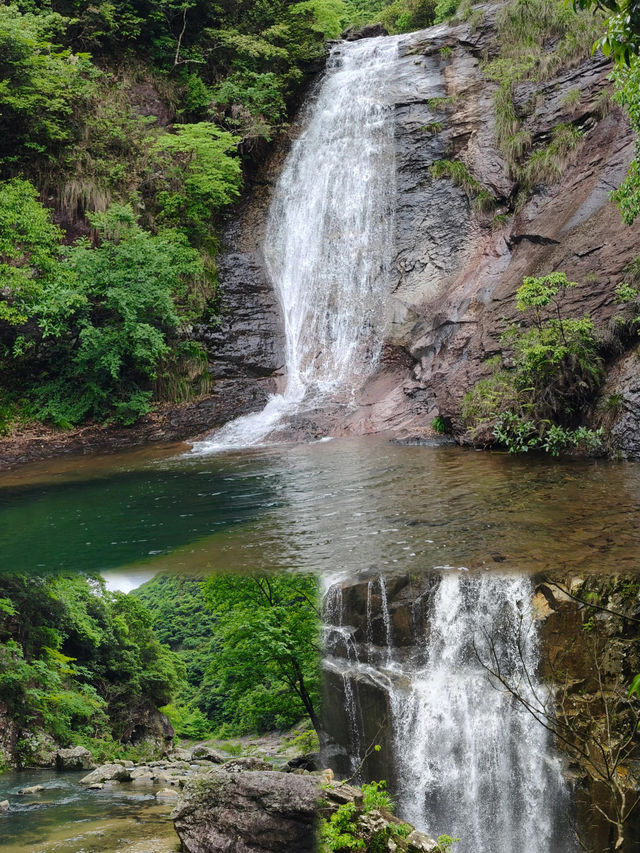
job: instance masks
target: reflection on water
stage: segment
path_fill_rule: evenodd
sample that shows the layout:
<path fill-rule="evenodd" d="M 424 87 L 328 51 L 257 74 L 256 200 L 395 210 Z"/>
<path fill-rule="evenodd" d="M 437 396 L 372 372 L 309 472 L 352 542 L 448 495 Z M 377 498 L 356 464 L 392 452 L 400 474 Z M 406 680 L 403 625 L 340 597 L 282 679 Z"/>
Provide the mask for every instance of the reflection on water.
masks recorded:
<path fill-rule="evenodd" d="M 637 570 L 640 538 L 640 464 L 586 460 L 558 460 L 467 451 L 454 447 L 405 447 L 370 438 L 241 451 L 200 458 L 185 456 L 149 458 L 149 452 L 110 457 L 109 467 L 89 459 L 25 468 L 0 478 L 0 551 L 3 570 L 44 572 L 59 570 L 154 569 L 246 571 L 288 569 L 320 572 L 480 567 L 533 571 L 561 568 L 604 571 Z"/>
<path fill-rule="evenodd" d="M 89 791 L 78 784 L 85 772 L 57 773 L 51 770 L 6 772 L 0 776 L 0 801 L 9 799 L 10 812 L 0 812 L 0 849 L 8 853 L 126 853 L 174 853 L 180 848 L 169 816 L 172 804 L 154 799 L 159 786 L 147 787 L 119 785 L 100 791 Z M 42 784 L 46 789 L 39 794 L 28 796 L 18 794 L 19 788 Z"/>

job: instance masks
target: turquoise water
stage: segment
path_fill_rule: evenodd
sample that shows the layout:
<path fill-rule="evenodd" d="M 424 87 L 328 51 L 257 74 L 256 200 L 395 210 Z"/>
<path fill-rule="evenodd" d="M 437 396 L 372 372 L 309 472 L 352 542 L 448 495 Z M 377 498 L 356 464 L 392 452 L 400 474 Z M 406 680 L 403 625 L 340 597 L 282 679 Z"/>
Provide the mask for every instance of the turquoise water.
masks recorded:
<path fill-rule="evenodd" d="M 634 570 L 640 566 L 640 465 L 596 460 L 554 460 L 543 457 L 516 458 L 500 453 L 479 453 L 454 447 L 405 447 L 374 439 L 346 439 L 308 445 L 284 446 L 201 457 L 142 453 L 40 464 L 0 475 L 0 566 L 4 571 L 115 570 L 243 571 L 306 570 L 318 572 L 424 570 L 441 567 L 537 571 L 556 569 L 611 571 Z"/>

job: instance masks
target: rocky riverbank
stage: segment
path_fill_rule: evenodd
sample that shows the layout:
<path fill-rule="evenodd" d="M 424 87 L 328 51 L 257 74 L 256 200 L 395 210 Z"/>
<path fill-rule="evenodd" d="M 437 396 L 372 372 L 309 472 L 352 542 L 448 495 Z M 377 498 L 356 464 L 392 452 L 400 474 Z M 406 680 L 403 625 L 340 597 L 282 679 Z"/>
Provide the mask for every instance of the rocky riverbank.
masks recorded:
<path fill-rule="evenodd" d="M 318 839 L 340 826 L 365 853 L 386 850 L 401 853 L 438 853 L 441 849 L 437 842 L 393 814 L 387 801 L 376 804 L 368 801 L 362 789 L 334 780 L 333 771 L 317 769 L 317 755 L 297 755 L 276 769 L 273 764 L 255 756 L 231 757 L 205 744 L 186 749 L 177 749 L 164 759 L 142 763 L 118 759 L 95 767 L 87 750 L 80 747 L 59 751 L 57 765 L 66 788 L 77 789 L 68 799 L 83 800 L 82 788 L 88 797 L 102 796 L 101 802 L 137 801 L 148 804 L 151 799 L 166 807 L 174 806 L 171 816 L 183 851 L 187 853 L 282 853 L 311 853 L 317 849 Z M 0 801 L 0 820 L 21 815 L 26 808 L 52 808 L 51 796 L 61 785 L 50 775 L 42 778 L 42 782 L 13 789 L 11 798 Z M 158 826 L 148 828 L 155 836 L 139 842 L 134 849 L 142 851 L 173 850 L 165 829 Z M 77 769 L 92 767 L 90 772 L 80 778 Z M 349 829 L 343 824 L 347 817 Z"/>

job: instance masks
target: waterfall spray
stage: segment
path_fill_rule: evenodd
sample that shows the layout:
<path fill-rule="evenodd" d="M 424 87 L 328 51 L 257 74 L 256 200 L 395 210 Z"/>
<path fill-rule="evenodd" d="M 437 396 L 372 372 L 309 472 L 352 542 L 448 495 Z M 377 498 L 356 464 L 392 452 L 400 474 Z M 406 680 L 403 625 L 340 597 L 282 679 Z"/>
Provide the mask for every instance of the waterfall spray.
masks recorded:
<path fill-rule="evenodd" d="M 267 268 L 280 302 L 284 321 L 286 386 L 283 393 L 271 398 L 262 412 L 238 418 L 195 446 L 195 453 L 262 443 L 282 420 L 306 408 L 321 408 L 328 404 L 348 404 L 380 357 L 385 304 L 388 293 L 395 197 L 395 168 L 393 110 L 384 92 L 399 45 L 394 37 L 339 44 L 333 48 L 322 84 L 307 109 L 304 130 L 294 143 L 277 186 L 269 214 L 264 251 Z"/>
<path fill-rule="evenodd" d="M 390 772 L 397 780 L 396 798 L 399 815 L 435 836 L 444 832 L 462 839 L 456 849 L 463 853 L 568 853 L 576 848 L 561 828 L 569 800 L 560 765 L 546 730 L 508 694 L 495 688 L 482 663 L 489 660 L 492 648 L 499 656 L 504 673 L 523 690 L 543 695 L 547 687 L 538 680 L 539 640 L 531 609 L 532 582 L 524 576 L 442 574 L 430 609 L 427 636 L 415 636 L 412 655 L 394 645 L 385 585 L 381 583 L 383 632 L 387 645 L 376 666 L 341 657 L 335 645 L 327 644 L 327 665 L 351 683 L 344 702 L 351 707 L 360 678 L 375 682 L 388 698 L 392 751 Z M 347 735 L 360 754 L 365 738 L 351 732 L 356 718 L 352 707 L 345 708 Z M 325 610 L 326 618 L 335 618 L 335 611 Z M 342 613 L 341 623 L 349 622 L 349 614 Z M 333 603 L 339 600 L 335 592 L 331 592 Z"/>

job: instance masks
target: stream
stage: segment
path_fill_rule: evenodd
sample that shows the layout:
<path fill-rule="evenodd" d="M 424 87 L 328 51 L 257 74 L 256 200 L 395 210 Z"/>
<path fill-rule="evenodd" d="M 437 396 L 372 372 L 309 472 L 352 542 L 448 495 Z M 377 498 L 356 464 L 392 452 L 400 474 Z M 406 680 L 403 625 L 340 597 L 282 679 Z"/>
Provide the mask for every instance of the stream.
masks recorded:
<path fill-rule="evenodd" d="M 169 817 L 173 803 L 156 800 L 155 795 L 161 786 L 121 785 L 117 784 L 99 791 L 89 791 L 78 784 L 86 771 L 58 773 L 52 770 L 21 770 L 0 774 L 0 801 L 9 800 L 10 812 L 0 812 L 0 849 L 8 853 L 177 853 L 178 840 Z M 19 795 L 19 789 L 42 784 L 44 791 L 31 795 Z"/>

